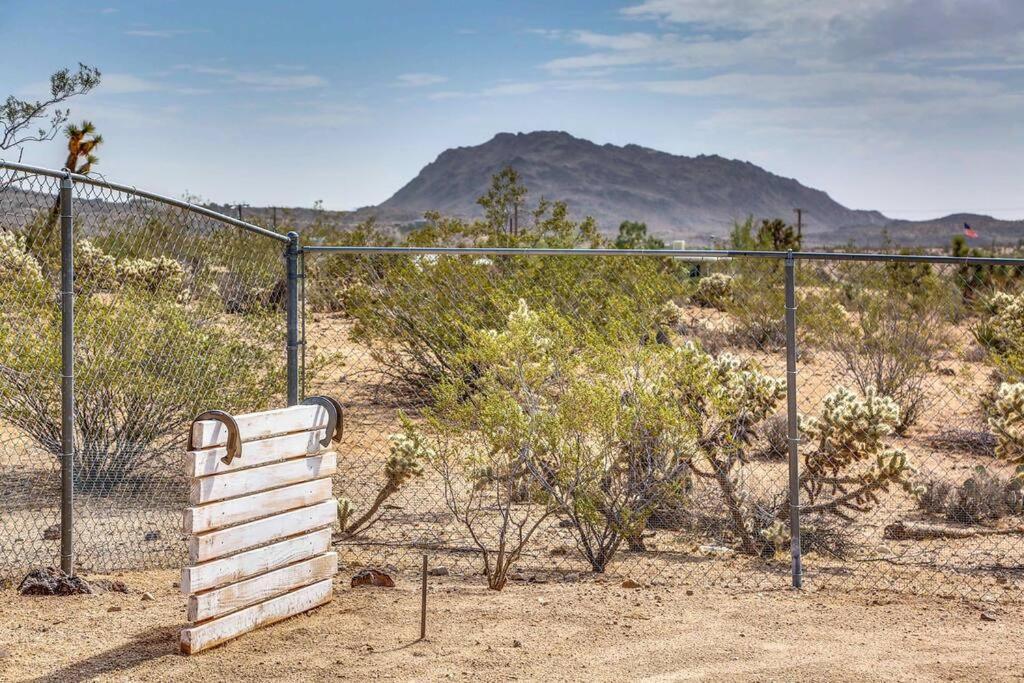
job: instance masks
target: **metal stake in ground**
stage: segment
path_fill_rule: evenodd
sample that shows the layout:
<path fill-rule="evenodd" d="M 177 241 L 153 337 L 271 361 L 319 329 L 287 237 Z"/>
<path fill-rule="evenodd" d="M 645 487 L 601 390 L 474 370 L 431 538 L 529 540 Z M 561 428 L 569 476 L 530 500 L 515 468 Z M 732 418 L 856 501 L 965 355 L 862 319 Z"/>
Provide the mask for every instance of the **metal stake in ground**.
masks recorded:
<path fill-rule="evenodd" d="M 424 554 L 422 560 L 421 595 L 420 635 L 420 640 L 425 640 L 426 636 L 427 579 L 428 573 L 428 556 Z"/>

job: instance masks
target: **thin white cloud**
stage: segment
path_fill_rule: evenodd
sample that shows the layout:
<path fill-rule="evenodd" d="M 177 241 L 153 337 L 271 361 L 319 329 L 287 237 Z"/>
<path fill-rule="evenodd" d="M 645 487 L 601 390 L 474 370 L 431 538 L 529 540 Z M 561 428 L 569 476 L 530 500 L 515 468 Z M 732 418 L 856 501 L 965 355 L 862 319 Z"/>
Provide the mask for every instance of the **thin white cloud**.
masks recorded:
<path fill-rule="evenodd" d="M 447 82 L 448 78 L 442 75 L 418 72 L 416 73 L 407 73 L 401 74 L 397 77 L 398 85 L 405 87 L 423 87 L 441 84 Z"/>
<path fill-rule="evenodd" d="M 291 69 L 287 74 L 274 71 L 250 71 L 221 67 L 215 67 L 196 65 L 179 65 L 175 68 L 186 70 L 196 74 L 216 77 L 223 83 L 237 85 L 256 90 L 276 91 L 297 90 L 320 88 L 327 85 L 326 79 L 316 74 L 302 73 Z"/>
<path fill-rule="evenodd" d="M 269 114 L 260 118 L 263 122 L 275 125 L 282 125 L 300 128 L 321 129 L 340 128 L 366 116 L 367 111 L 364 107 L 351 105 L 337 104 L 307 103 L 297 107 L 292 111 Z"/>
<path fill-rule="evenodd" d="M 124 32 L 125 35 L 136 37 L 156 38 L 165 39 L 186 35 L 202 33 L 208 33 L 208 30 L 202 29 L 132 29 Z"/>
<path fill-rule="evenodd" d="M 128 94 L 158 91 L 165 88 L 155 81 L 129 74 L 119 73 L 103 73 L 99 92 L 106 94 Z"/>

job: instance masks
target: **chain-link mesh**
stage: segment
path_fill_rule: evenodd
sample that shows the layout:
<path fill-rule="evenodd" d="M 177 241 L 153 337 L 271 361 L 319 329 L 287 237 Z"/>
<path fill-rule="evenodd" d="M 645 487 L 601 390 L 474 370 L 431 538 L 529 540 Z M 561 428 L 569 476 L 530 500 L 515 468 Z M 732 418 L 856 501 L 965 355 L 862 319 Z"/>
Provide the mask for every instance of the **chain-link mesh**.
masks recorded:
<path fill-rule="evenodd" d="M 843 387 L 861 399 L 872 393 L 891 400 L 898 411 L 885 420 L 892 432 L 883 439 L 887 450 L 858 468 L 862 479 L 845 484 L 848 492 L 865 492 L 828 525 L 838 542 L 832 552 L 810 554 L 804 564 L 813 583 L 923 592 L 970 597 L 1020 597 L 1020 571 L 1024 563 L 1022 485 L 1014 470 L 1020 454 L 1021 404 L 1001 395 L 1021 380 L 1021 267 L 1008 265 L 842 261 L 802 263 L 799 270 L 800 316 L 800 411 L 812 415 L 858 407 L 839 393 Z M 803 508 L 818 508 L 827 498 L 807 500 L 809 488 L 803 487 Z M 805 512 L 804 521 L 812 527 L 829 516 Z M 805 434 L 805 452 L 821 443 Z M 873 408 L 884 414 L 889 408 L 879 400 Z M 843 459 L 842 452 L 830 452 L 828 459 Z"/>
<path fill-rule="evenodd" d="M 789 460 L 786 401 L 785 260 L 774 258 L 527 255 L 523 256 L 348 252 L 307 253 L 307 392 L 335 394 L 346 407 L 346 434 L 337 487 L 348 517 L 340 542 L 349 559 L 368 564 L 412 565 L 423 551 L 464 572 L 481 571 L 484 549 L 491 565 L 532 530 L 511 570 L 525 575 L 605 569 L 616 573 L 696 579 L 761 588 L 788 586 L 790 581 Z M 1018 597 L 1023 501 L 1014 469 L 1020 443 L 1000 449 L 992 422 L 999 385 L 1014 379 L 1024 305 L 1008 297 L 1020 285 L 1018 268 L 883 261 L 799 260 L 797 270 L 799 458 L 804 585 L 813 588 L 835 585 L 957 595 Z M 1002 396 L 1010 436 L 1019 433 L 1020 408 Z"/>
<path fill-rule="evenodd" d="M 284 398 L 284 267 L 281 242 L 249 233 L 193 211 L 101 185 L 77 183 L 74 189 L 75 332 L 74 534 L 77 564 L 88 571 L 175 563 L 182 557 L 181 511 L 188 499 L 180 463 L 189 421 L 211 405 L 239 413 L 282 405 Z M 0 448 L 3 459 L 1 544 L 4 570 L 54 563 L 59 554 L 61 423 L 60 249 L 59 204 L 56 179 L 5 171 L 0 189 L 4 252 L 0 254 L 5 302 L 0 320 Z"/>
<path fill-rule="evenodd" d="M 0 173 L 0 351 L 0 572 L 6 574 L 11 568 L 59 563 L 60 471 L 60 405 L 38 405 L 37 397 L 60 390 L 61 365 L 41 360 L 48 357 L 60 358 L 59 337 L 54 338 L 52 332 L 33 334 L 36 315 L 40 312 L 50 316 L 59 315 L 60 276 L 44 278 L 40 263 L 29 254 L 23 227 L 35 224 L 41 218 L 49 221 L 59 194 L 59 179 L 40 176 L 28 176 L 3 169 Z M 51 411 L 57 422 L 51 428 L 36 434 L 26 430 L 14 416 L 38 410 Z M 19 358 L 29 359 L 24 365 L 15 361 Z"/>
<path fill-rule="evenodd" d="M 1016 470 L 1024 456 L 1024 303 L 1021 262 L 798 255 L 790 267 L 782 256 L 522 253 L 446 253 L 442 250 L 308 251 L 303 254 L 303 392 L 334 395 L 345 407 L 345 429 L 335 486 L 343 505 L 336 543 L 348 563 L 412 567 L 425 551 L 456 572 L 471 573 L 507 566 L 513 580 L 594 570 L 758 588 L 790 585 L 790 475 L 793 457 L 787 424 L 786 267 L 795 269 L 800 540 L 806 588 L 840 586 L 979 597 L 1020 598 L 1024 491 Z M 179 464 L 188 420 L 209 407 L 244 413 L 285 403 L 285 245 L 191 210 L 100 184 L 75 186 L 75 541 L 80 566 L 96 570 L 177 562 L 183 549 L 179 515 L 187 497 Z M 5 169 L 0 176 L 0 493 L 0 556 L 4 572 L 59 559 L 60 429 L 59 180 Z"/>
<path fill-rule="evenodd" d="M 724 378 L 759 369 L 775 395 L 784 389 L 785 373 L 777 355 L 784 310 L 760 299 L 782 297 L 781 263 L 757 260 L 757 274 L 732 293 L 727 275 L 699 276 L 723 268 L 718 262 L 646 257 L 537 255 L 517 256 L 307 253 L 307 391 L 336 395 L 346 407 L 346 435 L 337 492 L 352 507 L 341 544 L 358 561 L 376 564 L 411 563 L 426 550 L 463 572 L 480 571 L 483 549 L 498 563 L 500 549 L 513 550 L 532 532 L 511 573 L 534 574 L 598 570 L 666 577 L 687 575 L 697 566 L 717 580 L 732 582 L 739 576 L 768 585 L 783 580 L 787 568 L 738 551 L 728 504 L 749 505 L 733 480 L 764 482 L 766 490 L 786 483 L 764 468 L 750 467 L 740 476 L 742 462 L 768 449 L 759 436 L 744 428 L 736 440 L 751 441 L 714 464 L 696 461 L 695 441 L 719 442 L 725 413 L 700 405 L 705 397 L 680 395 L 676 382 L 690 373 L 714 372 Z M 423 439 L 417 471 L 398 484 L 392 475 L 415 437 Z M 698 344 L 682 362 L 676 349 L 689 339 Z"/>

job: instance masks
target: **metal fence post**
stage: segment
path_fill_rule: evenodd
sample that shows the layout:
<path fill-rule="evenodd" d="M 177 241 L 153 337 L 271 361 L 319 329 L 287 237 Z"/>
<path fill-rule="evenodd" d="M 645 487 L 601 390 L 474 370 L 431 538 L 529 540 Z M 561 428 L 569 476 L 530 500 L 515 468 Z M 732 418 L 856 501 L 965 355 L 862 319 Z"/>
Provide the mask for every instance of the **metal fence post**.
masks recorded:
<path fill-rule="evenodd" d="M 293 231 L 288 233 L 289 241 L 285 251 L 287 275 L 287 396 L 288 405 L 297 405 L 299 401 L 299 343 L 298 288 L 299 274 L 298 270 L 299 248 L 299 234 Z"/>
<path fill-rule="evenodd" d="M 794 588 L 802 588 L 802 574 L 800 532 L 799 452 L 799 434 L 797 408 L 797 350 L 796 327 L 796 293 L 795 260 L 791 249 L 787 254 L 785 262 L 785 307 L 787 370 L 787 398 L 790 522 L 792 567 L 792 584 Z"/>
<path fill-rule="evenodd" d="M 62 400 L 61 463 L 61 505 L 60 518 L 61 540 L 61 569 L 69 575 L 74 573 L 73 501 L 74 497 L 74 439 L 75 417 L 74 388 L 74 295 L 73 182 L 69 173 L 60 180 L 61 277 L 61 343 L 62 377 L 61 396 Z"/>

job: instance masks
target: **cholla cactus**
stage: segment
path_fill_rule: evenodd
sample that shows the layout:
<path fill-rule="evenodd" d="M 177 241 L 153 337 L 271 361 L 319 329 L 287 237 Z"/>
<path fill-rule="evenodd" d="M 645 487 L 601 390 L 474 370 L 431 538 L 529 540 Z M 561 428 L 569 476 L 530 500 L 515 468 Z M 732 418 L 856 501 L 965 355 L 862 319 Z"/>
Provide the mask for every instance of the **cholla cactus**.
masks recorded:
<path fill-rule="evenodd" d="M 878 502 L 878 494 L 895 484 L 914 496 L 921 490 L 914 482 L 915 470 L 911 467 L 905 451 L 887 446 L 884 438 L 893 433 L 900 420 L 899 406 L 888 397 L 880 396 L 870 387 L 862 400 L 845 387 L 839 387 L 826 396 L 821 417 L 801 418 L 801 431 L 815 447 L 806 454 L 800 485 L 807 494 L 809 505 L 802 508 L 805 513 L 822 512 L 849 519 L 849 512 L 864 512 Z"/>
<path fill-rule="evenodd" d="M 178 291 L 183 287 L 185 275 L 184 269 L 180 263 L 175 260 L 164 257 L 157 257 L 153 259 L 134 259 L 126 260 L 118 264 L 117 276 L 121 283 L 126 286 L 137 287 L 153 293 Z"/>
<path fill-rule="evenodd" d="M 396 491 L 409 480 L 422 475 L 423 471 L 423 462 L 434 457 L 434 451 L 427 446 L 422 436 L 410 423 L 406 422 L 403 426 L 403 431 L 390 436 L 391 445 L 390 454 L 385 466 L 385 475 L 389 486 Z"/>
<path fill-rule="evenodd" d="M 108 291 L 116 286 L 118 278 L 118 266 L 114 257 L 108 254 L 88 240 L 81 240 L 76 244 L 75 265 L 75 274 L 76 284 L 80 284 L 86 288 L 95 291 Z"/>
<path fill-rule="evenodd" d="M 674 301 L 669 300 L 657 311 L 656 324 L 661 327 L 674 328 L 680 325 L 684 319 L 684 313 L 682 308 L 677 305 Z"/>
<path fill-rule="evenodd" d="M 427 446 L 423 437 L 411 422 L 402 414 L 402 431 L 391 436 L 390 454 L 385 464 L 385 483 L 372 504 L 363 515 L 349 523 L 348 519 L 354 514 L 355 508 L 351 501 L 344 499 L 339 500 L 339 518 L 343 532 L 349 534 L 354 534 L 367 528 L 375 522 L 374 516 L 384 502 L 410 480 L 423 474 L 423 462 L 434 457 L 434 451 Z"/>
<path fill-rule="evenodd" d="M 989 317 L 984 319 L 974 328 L 973 333 L 978 343 L 987 349 L 998 366 L 1016 376 L 1024 374 L 1024 313 L 1024 293 L 1013 296 L 999 291 L 988 299 L 984 305 Z"/>
<path fill-rule="evenodd" d="M 724 310 L 733 297 L 733 281 L 732 277 L 723 273 L 714 273 L 699 280 L 696 289 L 691 297 L 692 302 L 700 306 Z"/>
<path fill-rule="evenodd" d="M 16 279 L 24 281 L 38 282 L 42 280 L 42 272 L 39 262 L 27 251 L 25 238 L 6 231 L 0 231 L 0 280 L 12 280 Z"/>
<path fill-rule="evenodd" d="M 1024 478 L 1024 383 L 1004 383 L 999 388 L 996 399 L 991 408 L 988 424 L 997 438 L 996 456 L 1018 467 L 1018 477 Z"/>

